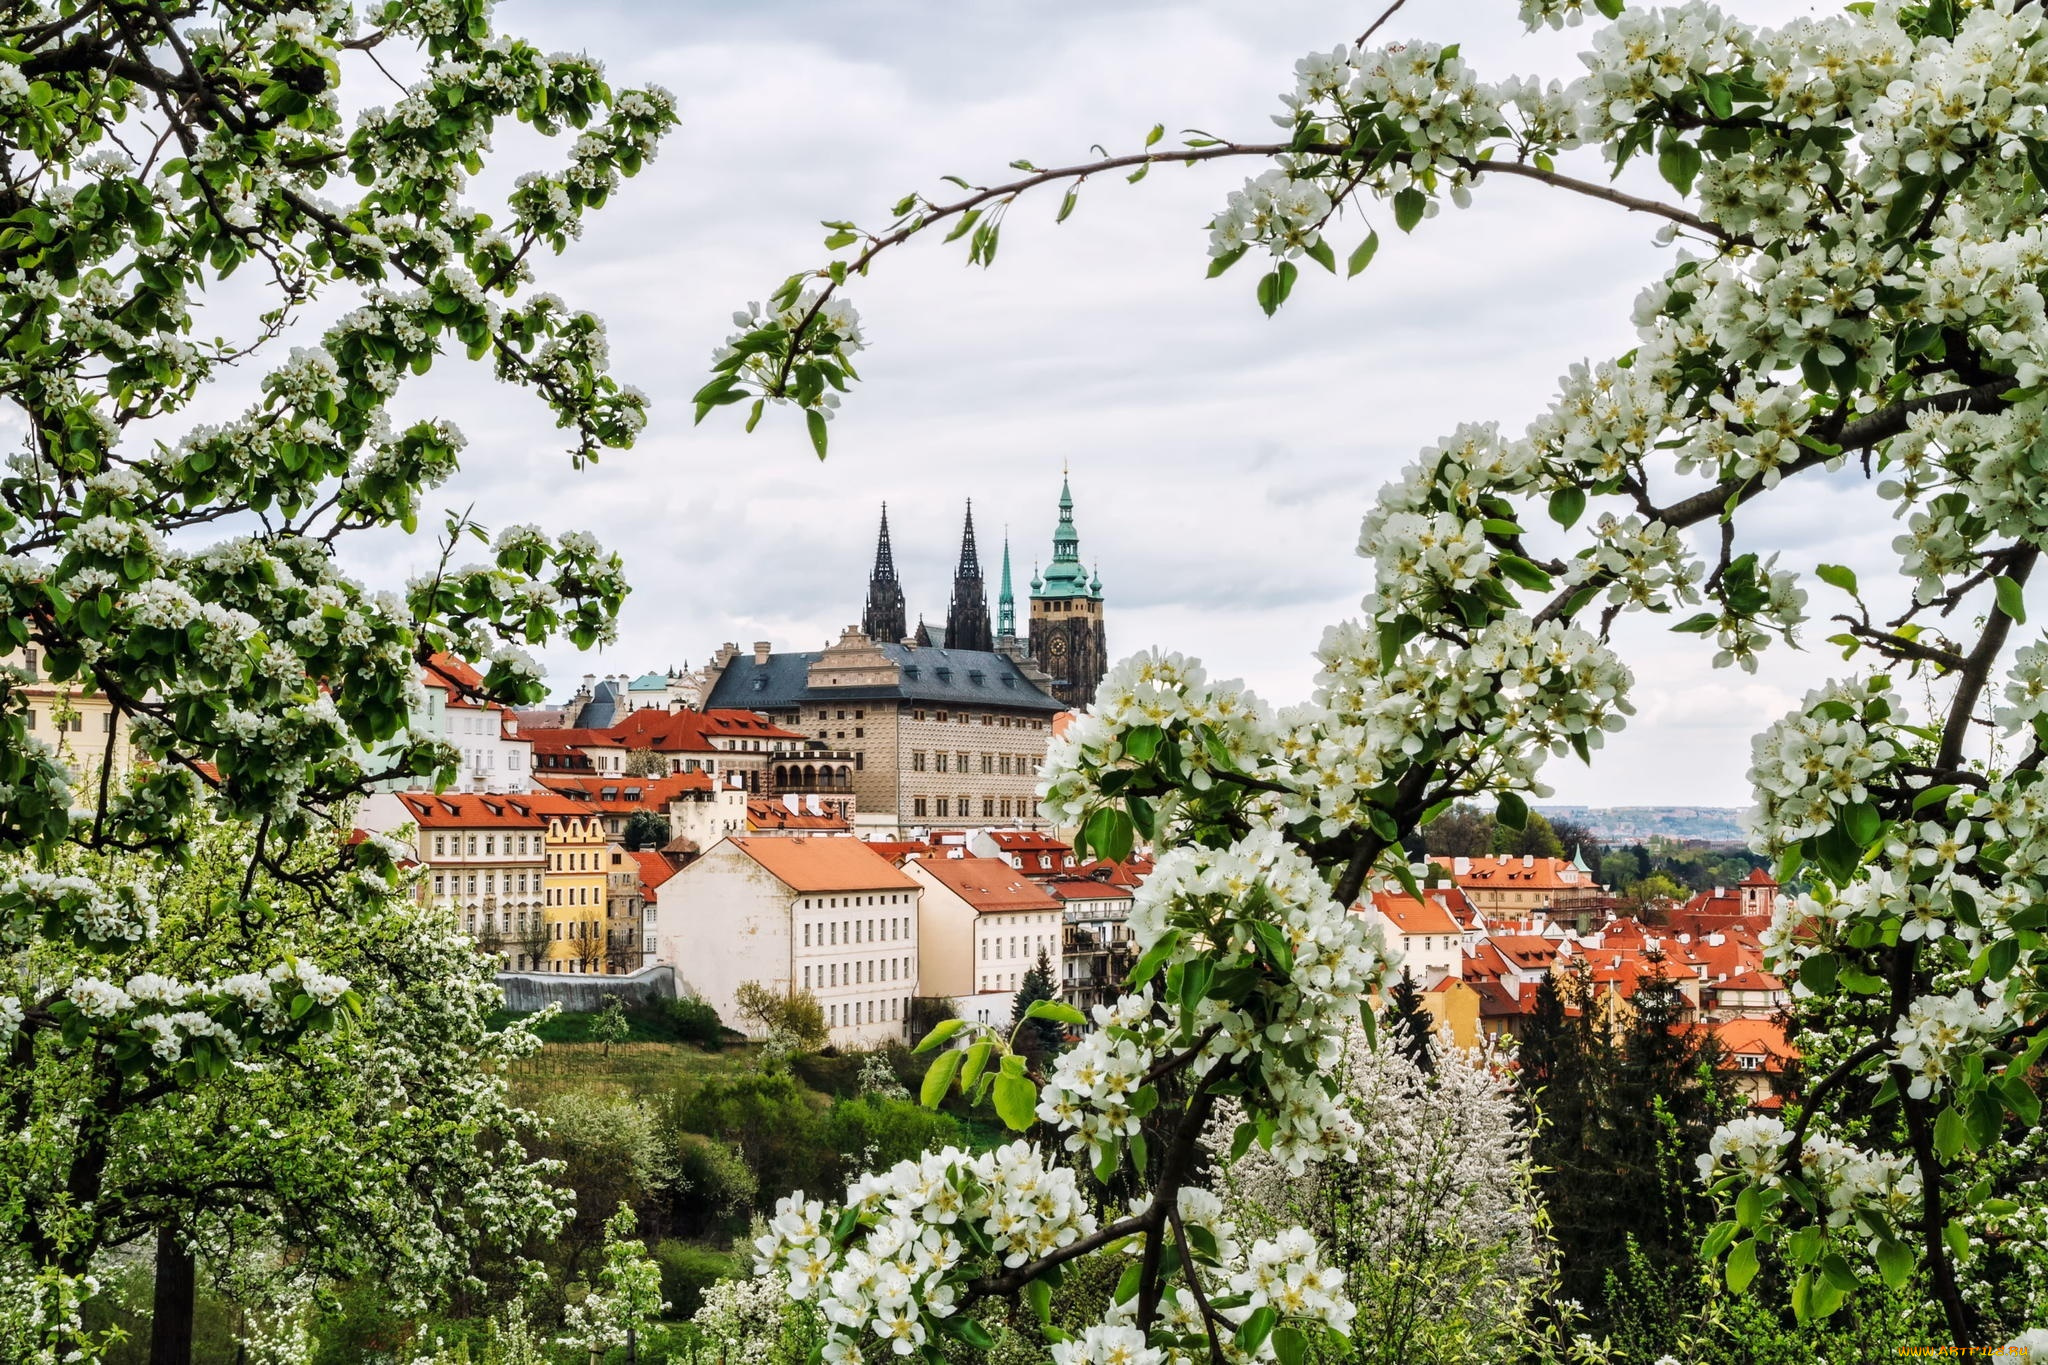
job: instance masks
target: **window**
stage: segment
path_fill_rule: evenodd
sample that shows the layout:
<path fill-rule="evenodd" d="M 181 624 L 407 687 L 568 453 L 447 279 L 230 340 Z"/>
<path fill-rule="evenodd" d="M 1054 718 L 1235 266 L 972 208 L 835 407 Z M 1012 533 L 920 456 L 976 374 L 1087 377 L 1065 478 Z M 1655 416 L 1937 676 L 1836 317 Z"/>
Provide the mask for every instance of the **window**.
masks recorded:
<path fill-rule="evenodd" d="M 949 798 L 939 796 L 936 800 L 936 814 L 938 818 L 946 818 L 949 813 Z"/>
<path fill-rule="evenodd" d="M 949 755 L 943 751 L 935 753 L 935 770 L 941 773 L 948 772 Z"/>
<path fill-rule="evenodd" d="M 441 896 L 445 894 L 445 884 L 446 880 L 445 876 L 440 875 L 436 875 L 434 879 L 434 892 L 436 896 Z"/>
<path fill-rule="evenodd" d="M 807 948 L 811 946 L 811 925 L 805 924 L 803 931 L 803 945 Z"/>
<path fill-rule="evenodd" d="M 970 771 L 970 754 L 960 751 L 957 755 L 957 772 L 964 774 Z"/>
<path fill-rule="evenodd" d="M 812 979 L 812 966 L 806 965 L 803 970 L 803 985 L 806 990 L 811 989 Z"/>
<path fill-rule="evenodd" d="M 434 842 L 434 851 L 437 856 L 444 856 L 446 852 L 446 840 L 445 836 L 437 835 Z"/>
<path fill-rule="evenodd" d="M 915 817 L 925 817 L 927 813 L 927 799 L 923 797 L 915 797 L 913 801 L 913 813 Z"/>
<path fill-rule="evenodd" d="M 996 803 L 994 798 L 990 798 L 984 797 L 982 804 L 982 813 L 984 818 L 990 818 L 995 816 Z"/>
<path fill-rule="evenodd" d="M 478 840 L 476 836 L 470 835 L 467 841 L 467 851 L 470 856 L 476 856 L 478 852 Z"/>
<path fill-rule="evenodd" d="M 991 774 L 994 770 L 994 756 L 987 752 L 983 752 L 979 755 L 980 765 L 980 771 L 984 774 Z"/>
<path fill-rule="evenodd" d="M 921 750 L 911 752 L 911 771 L 922 772 L 926 770 L 926 752 Z"/>

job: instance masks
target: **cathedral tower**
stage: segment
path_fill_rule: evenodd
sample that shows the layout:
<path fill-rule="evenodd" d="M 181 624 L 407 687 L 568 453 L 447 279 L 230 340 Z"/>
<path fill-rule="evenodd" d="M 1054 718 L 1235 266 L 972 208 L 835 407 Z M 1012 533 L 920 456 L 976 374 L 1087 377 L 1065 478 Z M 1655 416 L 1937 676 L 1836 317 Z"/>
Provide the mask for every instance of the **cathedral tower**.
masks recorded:
<path fill-rule="evenodd" d="M 906 636 L 905 598 L 894 567 L 886 508 L 884 502 L 875 561 L 862 620 L 862 630 L 873 642 L 899 644 Z"/>
<path fill-rule="evenodd" d="M 970 500 L 967 507 L 959 565 L 957 569 L 947 620 L 945 648 L 958 650 L 991 651 L 994 647 L 985 582 L 979 562 Z"/>
<path fill-rule="evenodd" d="M 1015 608 L 1009 548 L 1006 530 L 1003 546 L 1002 567 L 996 630 L 996 636 L 999 641 L 1016 638 Z"/>
<path fill-rule="evenodd" d="M 1063 477 L 1052 561 L 1042 576 L 1034 574 L 1031 584 L 1029 632 L 1031 654 L 1054 681 L 1048 690 L 1059 700 L 1074 708 L 1090 706 L 1108 665 L 1101 581 L 1098 576 L 1091 578 L 1078 554 L 1078 535 L 1073 524 L 1073 502 L 1068 481 Z"/>

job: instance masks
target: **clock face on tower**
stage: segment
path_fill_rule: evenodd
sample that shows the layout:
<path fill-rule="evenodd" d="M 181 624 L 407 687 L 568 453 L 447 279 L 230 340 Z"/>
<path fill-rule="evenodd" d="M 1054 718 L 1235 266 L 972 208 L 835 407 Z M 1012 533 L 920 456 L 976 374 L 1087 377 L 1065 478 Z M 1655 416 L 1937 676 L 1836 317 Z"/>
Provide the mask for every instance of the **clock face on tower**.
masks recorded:
<path fill-rule="evenodd" d="M 1067 650 L 1067 642 L 1063 636 L 1054 636 L 1048 643 L 1048 650 L 1051 656 L 1058 658 L 1064 655 Z"/>

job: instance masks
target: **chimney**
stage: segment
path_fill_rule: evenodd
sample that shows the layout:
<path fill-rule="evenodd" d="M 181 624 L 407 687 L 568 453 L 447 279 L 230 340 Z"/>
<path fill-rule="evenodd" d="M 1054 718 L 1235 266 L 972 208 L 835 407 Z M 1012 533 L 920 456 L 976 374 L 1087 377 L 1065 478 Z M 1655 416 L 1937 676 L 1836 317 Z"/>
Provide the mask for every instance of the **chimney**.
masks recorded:
<path fill-rule="evenodd" d="M 1533 855 L 1524 854 L 1522 858 L 1522 866 L 1528 868 L 1533 866 Z"/>
<path fill-rule="evenodd" d="M 757 665 L 764 665 L 768 662 L 772 649 L 772 641 L 755 641 L 754 646 L 754 660 Z"/>
<path fill-rule="evenodd" d="M 793 814 L 797 814 L 801 812 L 799 795 L 795 793 L 785 793 L 782 798 L 787 809 Z"/>
<path fill-rule="evenodd" d="M 807 794 L 806 801 L 809 813 L 814 816 L 822 815 L 823 813 L 819 798 L 816 794 Z"/>

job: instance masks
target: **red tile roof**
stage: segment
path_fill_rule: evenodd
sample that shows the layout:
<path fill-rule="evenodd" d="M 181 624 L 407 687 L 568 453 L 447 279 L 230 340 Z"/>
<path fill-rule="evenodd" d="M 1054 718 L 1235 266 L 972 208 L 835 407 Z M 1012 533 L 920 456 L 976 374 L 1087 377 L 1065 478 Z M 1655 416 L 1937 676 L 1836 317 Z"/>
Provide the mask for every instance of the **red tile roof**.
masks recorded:
<path fill-rule="evenodd" d="M 771 798 L 750 798 L 747 803 L 746 823 L 750 830 L 804 830 L 822 833 L 850 831 L 851 825 L 844 816 L 827 811 L 813 813 L 807 810 L 791 810 L 783 800 Z"/>
<path fill-rule="evenodd" d="M 950 858 L 939 857 L 919 860 L 918 866 L 980 913 L 1002 913 L 1032 911 L 1059 911 L 1060 904 L 1035 883 L 996 858 Z"/>
<path fill-rule="evenodd" d="M 709 775 L 701 772 L 672 774 L 655 777 L 617 775 L 605 776 L 574 775 L 543 771 L 534 773 L 534 779 L 553 793 L 576 801 L 594 811 L 622 814 L 640 810 L 662 811 L 685 792 L 712 790 L 713 782 Z"/>
<path fill-rule="evenodd" d="M 403 792 L 395 794 L 416 825 L 422 829 L 481 828 L 541 829 L 543 812 L 536 805 L 536 797 L 529 795 L 496 795 L 465 793 L 437 793 Z"/>
<path fill-rule="evenodd" d="M 1130 900 L 1134 895 L 1130 888 L 1087 877 L 1060 876 L 1039 881 L 1038 885 L 1051 896 L 1063 902 L 1073 901 Z"/>
<path fill-rule="evenodd" d="M 988 831 L 988 837 L 1004 852 L 1046 852 L 1064 854 L 1072 852 L 1072 845 L 1051 835 L 1034 831 Z"/>
<path fill-rule="evenodd" d="M 656 889 L 675 874 L 675 869 L 658 852 L 642 850 L 630 853 L 639 866 L 643 897 L 650 902 L 656 901 Z"/>
<path fill-rule="evenodd" d="M 1597 890 L 1597 879 L 1576 867 L 1567 859 L 1497 855 L 1489 857 L 1460 860 L 1437 857 L 1435 861 L 1451 870 L 1453 880 L 1462 888 L 1532 890 Z M 1466 864 L 1466 871 L 1455 870 L 1461 860 Z"/>
<path fill-rule="evenodd" d="M 1090 860 L 1070 870 L 1072 875 L 1093 877 L 1099 872 L 1103 872 L 1111 884 L 1135 888 L 1153 873 L 1154 860 L 1141 856 L 1134 856 L 1120 864 L 1101 859 Z"/>
<path fill-rule="evenodd" d="M 918 884 L 857 838 L 782 836 L 730 837 L 726 840 L 786 885 L 799 892 L 826 892 L 918 889 Z"/>
<path fill-rule="evenodd" d="M 1462 928 L 1440 899 L 1433 891 L 1425 891 L 1422 902 L 1408 895 L 1389 892 L 1376 892 L 1372 898 L 1374 908 L 1392 922 L 1396 931 L 1404 935 L 1418 934 L 1457 936 Z"/>

